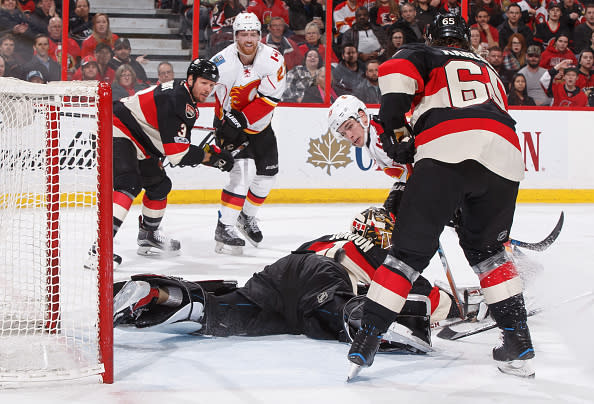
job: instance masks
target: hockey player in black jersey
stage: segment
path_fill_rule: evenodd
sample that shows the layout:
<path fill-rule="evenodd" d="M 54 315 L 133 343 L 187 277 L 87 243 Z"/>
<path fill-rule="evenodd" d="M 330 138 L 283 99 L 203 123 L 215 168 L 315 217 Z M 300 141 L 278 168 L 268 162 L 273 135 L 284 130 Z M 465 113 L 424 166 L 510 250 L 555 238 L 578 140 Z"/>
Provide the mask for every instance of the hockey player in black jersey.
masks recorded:
<path fill-rule="evenodd" d="M 167 203 L 167 196 L 171 189 L 172 184 L 163 167 L 162 161 L 166 158 L 173 166 L 194 166 L 200 164 L 216 167 L 224 171 L 230 171 L 233 166 L 233 158 L 229 152 L 212 145 L 207 145 L 203 148 L 191 144 L 191 131 L 199 113 L 196 104 L 204 101 L 212 91 L 219 77 L 218 68 L 208 60 L 196 59 L 188 67 L 186 80 L 163 83 L 141 91 L 132 96 L 113 102 L 113 231 L 114 237 L 124 220 L 135 197 L 144 189 L 142 215 L 139 219 L 138 254 L 145 255 L 164 251 L 175 252 L 180 251 L 180 242 L 165 235 L 159 229 Z M 92 248 L 87 266 L 92 267 L 96 257 Z"/>
<path fill-rule="evenodd" d="M 493 357 L 502 372 L 527 377 L 535 375 L 530 362 L 535 355 L 527 325 L 522 283 L 512 259 L 507 254 L 503 244 L 508 238 L 513 219 L 519 183 L 524 174 L 523 158 L 515 128 L 515 122 L 507 112 L 507 98 L 501 81 L 494 69 L 483 59 L 470 51 L 468 27 L 459 15 L 439 14 L 429 30 L 429 45 L 417 44 L 404 45 L 392 58 L 380 66 L 379 81 L 382 97 L 379 116 L 385 130 L 382 139 L 383 148 L 391 158 L 400 163 L 414 163 L 414 172 L 409 179 L 400 204 L 398 219 L 393 233 L 391 250 L 372 280 L 366 299 L 361 330 L 357 333 L 348 355 L 355 369 L 371 365 L 381 336 L 401 311 L 411 288 L 437 250 L 440 234 L 457 209 L 462 209 L 457 230 L 461 246 L 470 265 L 477 275 L 492 316 L 503 333 L 503 345 L 493 350 Z M 411 134 L 406 123 L 405 113 L 412 108 Z"/>
<path fill-rule="evenodd" d="M 231 282 L 190 282 L 176 278 L 153 275 L 134 275 L 131 281 L 117 283 L 114 288 L 114 322 L 116 326 L 142 328 L 172 332 L 196 332 L 200 334 L 220 336 L 239 335 L 304 334 L 312 338 L 347 340 L 353 335 L 360 319 L 360 297 L 355 297 L 369 281 L 386 256 L 389 239 L 394 223 L 383 208 L 369 208 L 356 217 L 352 225 L 352 231 L 323 236 L 305 243 L 292 253 L 267 266 L 248 280 L 244 287 L 238 288 Z M 393 333 L 387 336 L 386 350 L 402 349 L 413 352 L 431 351 L 429 323 L 458 316 L 457 308 L 448 294 L 430 284 L 424 277 L 418 277 L 404 311 L 392 328 Z"/>

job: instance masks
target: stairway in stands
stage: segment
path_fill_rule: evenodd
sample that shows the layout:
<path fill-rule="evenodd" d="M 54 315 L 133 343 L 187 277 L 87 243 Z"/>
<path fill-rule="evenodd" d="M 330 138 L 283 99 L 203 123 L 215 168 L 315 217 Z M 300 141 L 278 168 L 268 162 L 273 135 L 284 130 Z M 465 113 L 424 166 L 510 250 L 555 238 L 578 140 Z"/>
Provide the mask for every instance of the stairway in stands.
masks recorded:
<path fill-rule="evenodd" d="M 172 13 L 170 9 L 156 9 L 154 0 L 101 0 L 91 4 L 91 13 L 99 12 L 109 14 L 111 29 L 118 36 L 130 39 L 133 57 L 145 54 L 150 63 L 143 65 L 150 80 L 154 82 L 157 80 L 157 66 L 162 61 L 168 61 L 172 64 L 176 78 L 185 78 L 185 72 L 191 57 L 191 49 L 183 49 L 181 39 L 178 34 L 180 16 Z"/>

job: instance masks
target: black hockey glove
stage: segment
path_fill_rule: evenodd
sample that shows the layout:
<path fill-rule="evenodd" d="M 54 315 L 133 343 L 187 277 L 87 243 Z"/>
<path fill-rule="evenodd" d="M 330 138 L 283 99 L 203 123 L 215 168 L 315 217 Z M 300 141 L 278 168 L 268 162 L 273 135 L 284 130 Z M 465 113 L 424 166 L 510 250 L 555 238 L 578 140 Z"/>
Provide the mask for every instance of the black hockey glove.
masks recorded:
<path fill-rule="evenodd" d="M 239 111 L 232 110 L 228 112 L 225 112 L 220 129 L 217 130 L 215 136 L 217 145 L 222 148 L 228 151 L 233 151 L 248 140 L 244 130 L 247 126 L 247 120 L 244 114 Z"/>
<path fill-rule="evenodd" d="M 383 205 L 384 209 L 390 213 L 395 217 L 397 217 L 397 213 L 406 184 L 402 182 L 396 182 L 393 186 L 388 196 Z"/>
<path fill-rule="evenodd" d="M 209 159 L 202 163 L 205 165 L 218 168 L 219 169 L 226 172 L 231 171 L 234 163 L 234 159 L 230 152 L 222 149 L 215 145 L 206 144 L 204 147 L 204 152 L 210 154 Z"/>
<path fill-rule="evenodd" d="M 380 139 L 382 143 L 382 147 L 388 156 L 397 163 L 404 164 L 414 163 L 415 148 L 414 139 L 410 134 L 406 127 L 395 130 L 393 135 L 391 135 L 387 132 L 380 133 Z"/>

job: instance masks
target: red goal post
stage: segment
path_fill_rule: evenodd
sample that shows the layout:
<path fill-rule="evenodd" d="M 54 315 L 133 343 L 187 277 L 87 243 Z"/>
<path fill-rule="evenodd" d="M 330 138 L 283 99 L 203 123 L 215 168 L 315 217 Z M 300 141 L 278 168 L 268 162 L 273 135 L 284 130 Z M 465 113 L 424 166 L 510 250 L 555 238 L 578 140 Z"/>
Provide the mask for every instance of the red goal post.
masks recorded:
<path fill-rule="evenodd" d="M 92 81 L 34 84 L 10 78 L 0 78 L 0 285 L 0 387 L 23 383 L 78 379 L 98 380 L 107 383 L 113 383 L 112 283 L 113 279 L 112 226 L 112 121 L 111 90 L 109 84 Z M 95 269 L 91 270 L 82 268 L 92 246 L 96 246 Z"/>

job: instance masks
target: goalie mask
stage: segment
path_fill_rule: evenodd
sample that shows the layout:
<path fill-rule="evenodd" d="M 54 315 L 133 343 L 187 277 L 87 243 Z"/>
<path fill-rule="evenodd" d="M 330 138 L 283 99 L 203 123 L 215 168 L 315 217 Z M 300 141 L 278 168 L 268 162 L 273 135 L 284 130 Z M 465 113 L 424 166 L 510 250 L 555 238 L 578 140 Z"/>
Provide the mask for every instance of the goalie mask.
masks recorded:
<path fill-rule="evenodd" d="M 372 241 L 375 245 L 385 249 L 391 247 L 391 237 L 394 226 L 394 222 L 391 217 L 391 216 L 384 208 L 378 207 L 370 207 L 357 215 L 353 220 L 351 226 L 351 232 L 362 236 Z"/>
<path fill-rule="evenodd" d="M 337 139 L 342 140 L 345 138 L 343 136 L 338 130 L 344 122 L 351 118 L 360 123 L 364 127 L 365 136 L 367 136 L 367 129 L 369 125 L 369 120 L 366 124 L 361 118 L 359 111 L 362 111 L 368 118 L 368 112 L 365 104 L 355 96 L 349 95 L 342 95 L 330 107 L 328 115 L 328 125 L 331 132 Z"/>

